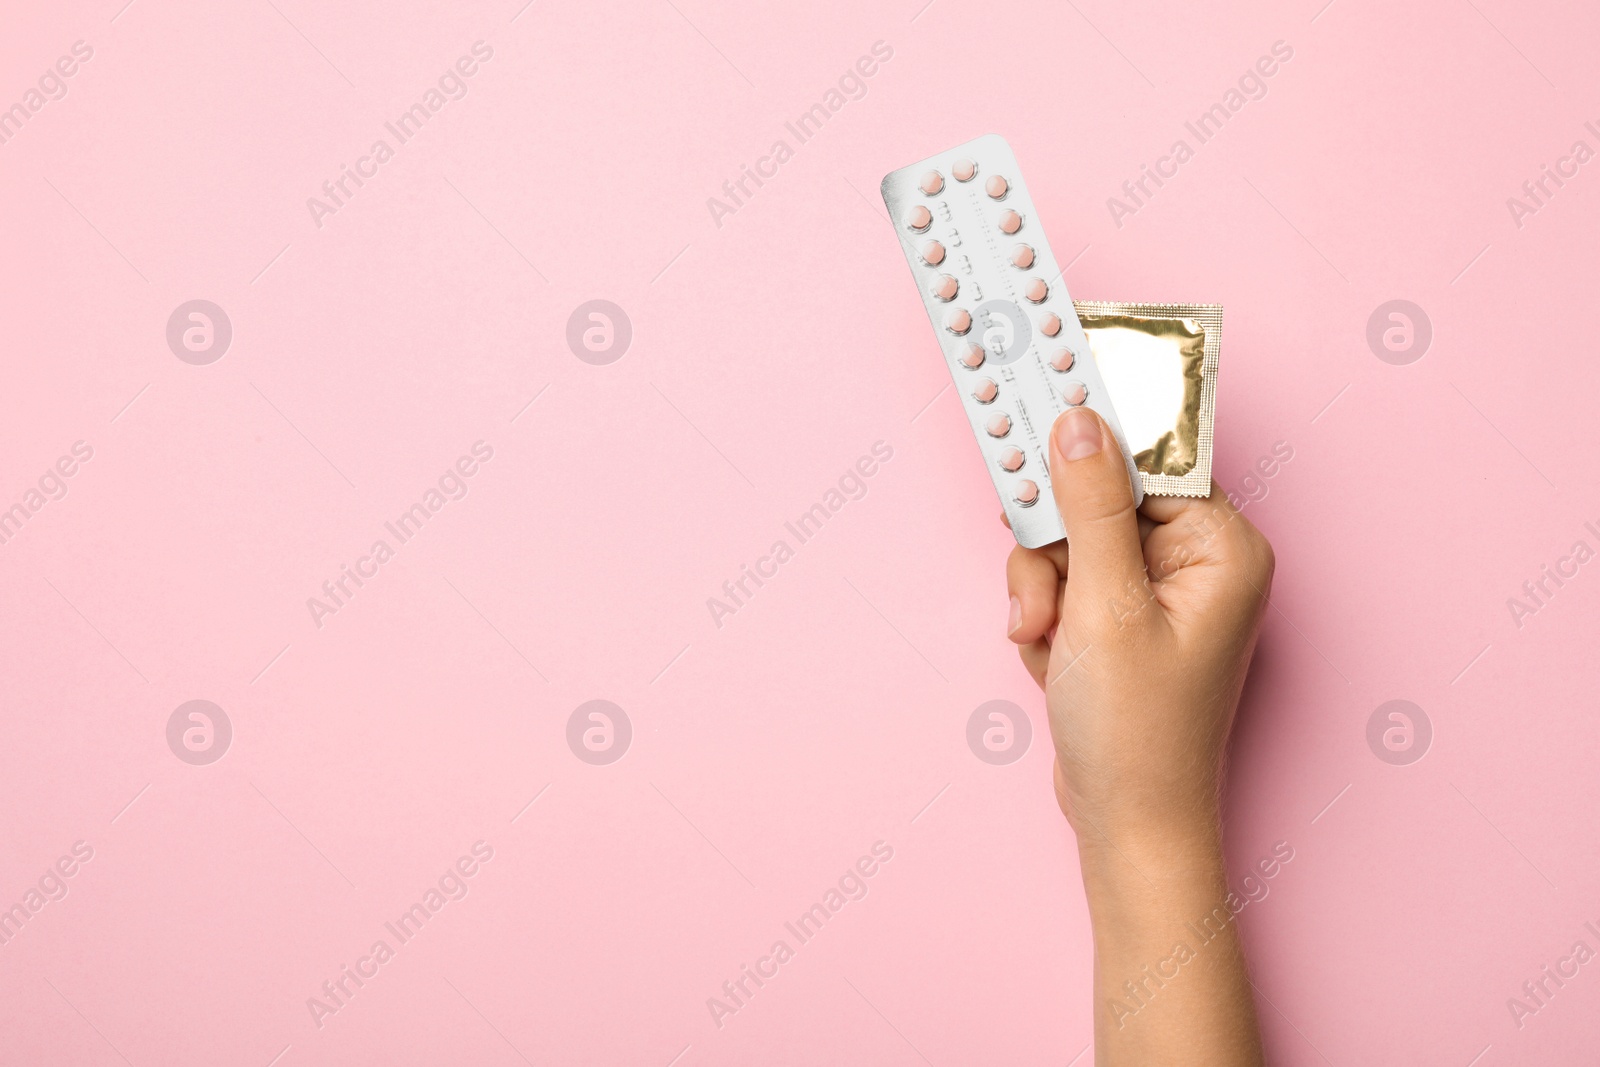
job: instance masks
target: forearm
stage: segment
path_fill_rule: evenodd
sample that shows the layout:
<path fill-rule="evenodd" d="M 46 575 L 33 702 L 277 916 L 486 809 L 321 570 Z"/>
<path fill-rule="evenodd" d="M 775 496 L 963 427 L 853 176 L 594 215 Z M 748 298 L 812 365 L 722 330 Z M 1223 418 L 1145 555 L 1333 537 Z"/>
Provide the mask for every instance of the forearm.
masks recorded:
<path fill-rule="evenodd" d="M 1098 1067 L 1182 1065 L 1186 1067 L 1254 1067 L 1263 1063 L 1252 995 L 1236 925 L 1230 910 L 1218 830 L 1211 825 L 1165 834 L 1118 833 L 1113 840 L 1092 832 L 1080 835 L 1080 859 L 1095 941 L 1095 1041 Z"/>

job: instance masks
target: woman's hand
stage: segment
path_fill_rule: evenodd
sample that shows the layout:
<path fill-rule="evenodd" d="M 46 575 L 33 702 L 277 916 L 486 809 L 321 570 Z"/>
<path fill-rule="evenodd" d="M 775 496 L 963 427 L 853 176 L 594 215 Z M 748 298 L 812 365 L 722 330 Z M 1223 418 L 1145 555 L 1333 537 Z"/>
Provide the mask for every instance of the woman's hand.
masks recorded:
<path fill-rule="evenodd" d="M 1071 543 L 1013 551 L 1006 567 L 1011 597 L 1010 633 L 1028 670 L 1044 690 L 1054 748 L 1056 797 L 1076 832 L 1096 943 L 1097 1064 L 1256 1064 L 1261 1056 L 1248 982 L 1231 914 L 1222 907 L 1218 934 L 1202 942 L 1197 934 L 1227 897 L 1219 821 L 1219 800 L 1227 741 L 1270 588 L 1275 560 L 1267 541 L 1214 486 L 1209 499 L 1148 497 L 1136 511 L 1123 457 L 1107 427 L 1092 410 L 1077 407 L 1058 418 L 1050 439 L 1051 483 Z"/>
<path fill-rule="evenodd" d="M 1058 419 L 1050 440 L 1053 491 L 1070 540 L 1040 549 L 1015 548 L 1008 562 L 1011 639 L 1019 645 L 1023 662 L 1046 693 L 1050 726 L 1056 749 L 1058 799 L 1079 834 L 1187 833 L 1214 820 L 1226 742 L 1272 581 L 1274 556 L 1266 540 L 1213 485 L 1211 498 L 1148 497 L 1136 513 L 1122 456 L 1104 423 L 1088 408 L 1075 408 Z"/>

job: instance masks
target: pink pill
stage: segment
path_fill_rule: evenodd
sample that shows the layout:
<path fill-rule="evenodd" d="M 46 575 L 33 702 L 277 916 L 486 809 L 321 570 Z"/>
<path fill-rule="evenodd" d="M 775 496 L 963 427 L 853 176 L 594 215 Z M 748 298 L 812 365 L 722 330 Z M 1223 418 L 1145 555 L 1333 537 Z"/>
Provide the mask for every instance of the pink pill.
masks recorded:
<path fill-rule="evenodd" d="M 952 333 L 960 336 L 970 331 L 972 320 L 970 313 L 964 310 L 957 309 L 951 312 L 945 320 L 946 329 Z"/>
<path fill-rule="evenodd" d="M 947 302 L 955 298 L 959 289 L 958 280 L 947 274 L 941 274 L 934 281 L 930 287 L 930 291 L 937 299 Z"/>
<path fill-rule="evenodd" d="M 1013 250 L 1011 256 L 1011 262 L 1016 268 L 1024 270 L 1030 268 L 1035 260 L 1034 250 L 1028 244 L 1019 244 Z"/>
<path fill-rule="evenodd" d="M 1018 483 L 1013 497 L 1017 503 L 1023 506 L 1031 506 L 1039 499 L 1039 487 L 1031 480 L 1025 479 Z"/>
<path fill-rule="evenodd" d="M 992 175 L 985 184 L 985 190 L 992 199 L 998 200 L 1002 199 L 1007 195 L 1009 188 L 1008 182 L 1002 175 Z"/>
<path fill-rule="evenodd" d="M 905 222 L 908 228 L 917 232 L 923 232 L 931 225 L 932 215 L 927 207 L 919 205 L 914 207 L 907 213 Z"/>
<path fill-rule="evenodd" d="M 993 437 L 1002 438 L 1008 435 L 1011 429 L 1011 422 L 1007 414 L 997 413 L 988 420 L 986 427 L 988 434 Z"/>
<path fill-rule="evenodd" d="M 1045 316 L 1038 326 L 1040 330 L 1045 336 L 1054 337 L 1060 333 L 1062 326 L 1061 318 L 1053 313 Z"/>
<path fill-rule="evenodd" d="M 980 381 L 972 392 L 972 396 L 981 404 L 989 404 L 998 396 L 998 387 L 992 379 L 986 378 Z"/>
<path fill-rule="evenodd" d="M 984 364 L 986 357 L 985 349 L 981 345 L 974 343 L 970 343 L 960 359 L 961 363 L 970 369 L 976 369 Z"/>
<path fill-rule="evenodd" d="M 998 462 L 1003 469 L 1009 472 L 1014 472 L 1018 470 L 1024 465 L 1025 457 L 1022 451 L 1014 447 L 1005 449 L 1001 454 Z"/>
<path fill-rule="evenodd" d="M 1056 352 L 1049 362 L 1056 371 L 1065 372 L 1071 369 L 1075 362 L 1074 352 L 1067 348 L 1062 348 Z"/>
<path fill-rule="evenodd" d="M 1049 293 L 1048 287 L 1044 280 L 1039 278 L 1033 278 L 1027 284 L 1025 291 L 1026 298 L 1034 303 L 1041 303 L 1048 297 Z"/>
<path fill-rule="evenodd" d="M 1064 401 L 1070 406 L 1076 407 L 1082 405 L 1086 400 L 1088 395 L 1086 387 L 1080 382 L 1073 381 L 1067 383 L 1063 388 L 1062 393 Z"/>
<path fill-rule="evenodd" d="M 964 158 L 955 162 L 952 166 L 952 173 L 959 181 L 966 182 L 971 180 L 977 173 L 977 166 L 972 160 Z"/>
<path fill-rule="evenodd" d="M 937 266 L 945 259 L 946 253 L 945 247 L 939 241 L 931 240 L 923 245 L 920 250 L 921 257 L 928 266 Z"/>
<path fill-rule="evenodd" d="M 1000 215 L 999 227 L 1002 232 L 1009 235 L 1017 233 L 1022 225 L 1022 218 L 1017 212 L 1008 209 Z"/>
<path fill-rule="evenodd" d="M 919 187 L 925 194 L 931 196 L 940 192 L 944 185 L 943 177 L 938 171 L 934 170 L 924 174 L 920 180 Z"/>

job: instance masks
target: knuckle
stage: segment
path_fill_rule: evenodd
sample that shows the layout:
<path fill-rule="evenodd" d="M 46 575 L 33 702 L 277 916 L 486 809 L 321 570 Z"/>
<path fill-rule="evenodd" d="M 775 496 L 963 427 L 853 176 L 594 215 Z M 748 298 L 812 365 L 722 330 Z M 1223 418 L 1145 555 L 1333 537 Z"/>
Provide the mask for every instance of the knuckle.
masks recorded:
<path fill-rule="evenodd" d="M 1250 521 L 1238 512 L 1230 512 L 1225 514 L 1223 521 L 1220 526 L 1220 535 L 1224 543 L 1244 553 L 1249 553 L 1252 540 L 1260 537 L 1259 533 Z"/>
<path fill-rule="evenodd" d="M 1100 526 L 1106 526 L 1136 521 L 1136 510 L 1131 497 L 1126 491 L 1120 492 L 1110 489 L 1097 489 L 1088 491 L 1076 496 L 1071 503 L 1071 511 L 1079 523 Z"/>
<path fill-rule="evenodd" d="M 1256 528 L 1247 522 L 1240 524 L 1238 536 L 1238 546 L 1241 559 L 1248 572 L 1255 581 L 1264 588 L 1270 583 L 1274 573 L 1276 564 L 1275 553 L 1268 539 Z"/>
<path fill-rule="evenodd" d="M 1274 549 L 1268 540 L 1258 533 L 1259 545 L 1259 553 L 1257 559 L 1257 565 L 1264 585 L 1270 585 L 1276 569 L 1276 558 Z"/>
<path fill-rule="evenodd" d="M 1012 593 L 1017 593 L 1032 583 L 1037 569 L 1037 560 L 1031 551 L 1018 546 L 1012 550 L 1007 560 L 1006 571 L 1007 584 Z"/>

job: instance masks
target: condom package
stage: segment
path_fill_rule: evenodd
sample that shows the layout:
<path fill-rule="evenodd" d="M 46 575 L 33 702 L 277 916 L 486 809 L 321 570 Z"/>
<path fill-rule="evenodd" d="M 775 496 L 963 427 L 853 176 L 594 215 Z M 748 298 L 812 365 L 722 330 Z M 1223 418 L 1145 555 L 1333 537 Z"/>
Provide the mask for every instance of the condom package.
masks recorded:
<path fill-rule="evenodd" d="M 1106 421 L 1123 452 L 1137 504 L 1145 493 L 1204 497 L 1209 495 L 1216 382 L 1221 340 L 1222 306 L 1072 301 L 1008 142 L 991 134 L 889 173 L 880 190 L 992 480 L 1018 544 L 1033 548 L 1061 540 L 1066 532 L 1051 497 L 1047 439 L 1056 417 L 1072 406 L 1090 406 Z"/>
<path fill-rule="evenodd" d="M 1221 305 L 1138 304 L 1080 300 L 1074 303 L 1099 371 L 1115 407 L 1146 493 L 1206 497 L 1210 490 L 1216 379 L 1220 352 L 1223 310 Z"/>

